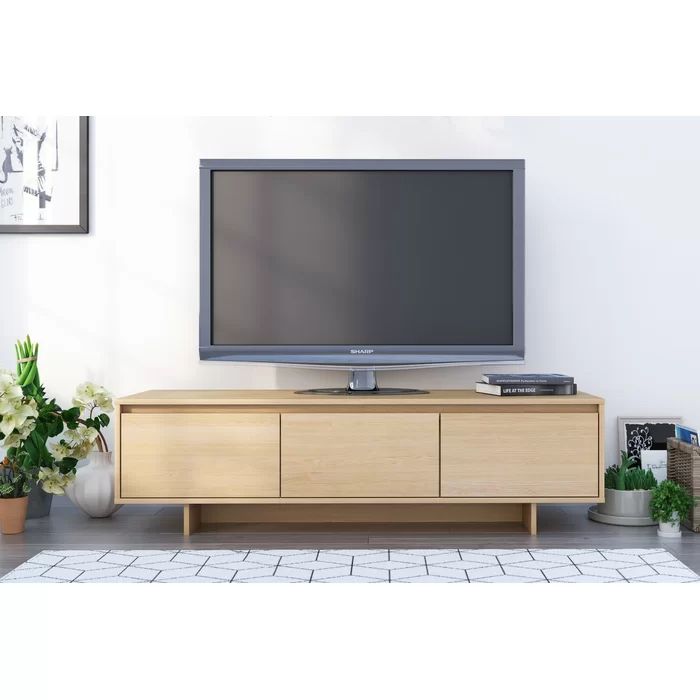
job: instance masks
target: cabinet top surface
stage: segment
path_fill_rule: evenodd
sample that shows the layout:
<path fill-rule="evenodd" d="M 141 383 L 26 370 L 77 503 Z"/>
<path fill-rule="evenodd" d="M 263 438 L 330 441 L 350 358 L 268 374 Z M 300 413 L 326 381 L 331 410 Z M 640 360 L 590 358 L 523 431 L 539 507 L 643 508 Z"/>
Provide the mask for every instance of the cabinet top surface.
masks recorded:
<path fill-rule="evenodd" d="M 294 391 L 284 390 L 150 390 L 117 399 L 116 403 L 122 405 L 259 405 L 331 406 L 404 405 L 481 405 L 588 404 L 603 404 L 604 400 L 599 397 L 581 392 L 573 396 L 497 397 L 478 393 L 473 390 L 435 390 L 425 394 L 382 396 L 338 396 L 299 394 Z"/>

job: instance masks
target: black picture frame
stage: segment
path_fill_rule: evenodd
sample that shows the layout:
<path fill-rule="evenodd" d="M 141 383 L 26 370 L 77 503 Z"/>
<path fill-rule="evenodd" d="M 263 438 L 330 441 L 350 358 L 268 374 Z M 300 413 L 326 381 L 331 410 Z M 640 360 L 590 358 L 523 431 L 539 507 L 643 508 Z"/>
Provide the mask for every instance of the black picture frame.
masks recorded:
<path fill-rule="evenodd" d="M 74 234 L 89 233 L 89 116 L 79 116 L 79 223 L 64 225 L 58 224 L 36 225 L 30 224 L 26 225 L 22 224 L 0 225 L 0 234 L 44 234 L 65 233 Z"/>
<path fill-rule="evenodd" d="M 627 452 L 641 467 L 641 451 L 646 450 L 666 451 L 666 440 L 670 437 L 675 437 L 675 426 L 682 424 L 682 417 L 636 418 L 618 417 L 618 450 Z"/>

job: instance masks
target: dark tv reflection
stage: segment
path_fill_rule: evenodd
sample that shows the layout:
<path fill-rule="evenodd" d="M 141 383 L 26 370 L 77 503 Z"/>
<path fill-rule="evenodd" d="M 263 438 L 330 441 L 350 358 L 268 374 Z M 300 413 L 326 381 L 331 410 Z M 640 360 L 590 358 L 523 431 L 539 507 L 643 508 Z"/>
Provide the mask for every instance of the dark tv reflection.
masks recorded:
<path fill-rule="evenodd" d="M 507 345 L 513 343 L 513 249 L 512 172 L 501 171 L 215 171 L 212 178 L 212 342 L 217 345 Z"/>

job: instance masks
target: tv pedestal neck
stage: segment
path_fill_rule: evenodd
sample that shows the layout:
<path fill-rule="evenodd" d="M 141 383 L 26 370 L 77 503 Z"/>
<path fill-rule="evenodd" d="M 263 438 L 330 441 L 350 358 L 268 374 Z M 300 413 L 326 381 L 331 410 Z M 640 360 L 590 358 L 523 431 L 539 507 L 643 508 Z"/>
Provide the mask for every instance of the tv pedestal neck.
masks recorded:
<path fill-rule="evenodd" d="M 335 388 L 323 388 L 298 391 L 299 394 L 326 395 L 339 396 L 337 395 L 360 396 L 390 396 L 416 394 L 425 394 L 430 393 L 423 390 L 407 388 L 379 388 L 375 369 L 352 369 L 350 373 L 347 386 L 344 388 L 339 387 Z"/>
<path fill-rule="evenodd" d="M 359 395 L 324 395 L 275 390 L 178 390 L 145 392 L 116 400 L 115 417 L 115 502 L 178 504 L 184 507 L 184 529 L 187 536 L 202 528 L 235 528 L 235 523 L 256 522 L 300 523 L 417 522 L 469 524 L 483 530 L 536 532 L 538 503 L 588 503 L 604 501 L 603 400 L 592 395 L 495 397 L 470 391 L 442 391 L 386 397 L 369 392 Z"/>

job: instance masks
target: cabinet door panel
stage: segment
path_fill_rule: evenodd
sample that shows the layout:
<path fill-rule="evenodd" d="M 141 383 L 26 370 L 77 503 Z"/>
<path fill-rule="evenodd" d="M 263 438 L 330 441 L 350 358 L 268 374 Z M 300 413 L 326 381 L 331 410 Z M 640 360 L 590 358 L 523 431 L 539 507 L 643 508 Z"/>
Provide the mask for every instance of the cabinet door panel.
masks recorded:
<path fill-rule="evenodd" d="M 279 497 L 279 414 L 126 413 L 121 416 L 121 496 L 125 498 L 176 498 Z"/>
<path fill-rule="evenodd" d="M 594 413 L 541 413 L 528 415 L 523 413 L 484 413 L 480 414 L 443 414 L 441 418 L 441 496 L 449 497 L 597 497 L 599 478 L 598 447 L 598 416 Z"/>
<path fill-rule="evenodd" d="M 282 497 L 433 497 L 439 494 L 439 414 L 380 414 L 321 413 L 317 414 L 282 414 L 281 431 Z"/>

